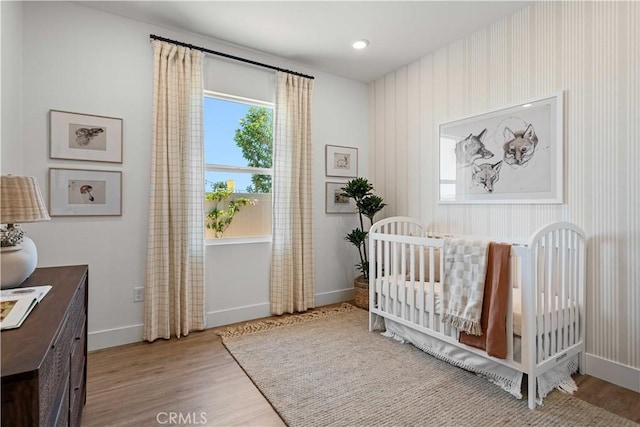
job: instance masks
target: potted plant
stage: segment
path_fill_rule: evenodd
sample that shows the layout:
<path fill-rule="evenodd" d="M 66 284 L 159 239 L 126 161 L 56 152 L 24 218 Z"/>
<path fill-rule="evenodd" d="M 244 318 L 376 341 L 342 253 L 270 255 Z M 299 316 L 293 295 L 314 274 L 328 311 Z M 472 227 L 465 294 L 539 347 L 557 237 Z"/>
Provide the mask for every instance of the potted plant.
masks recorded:
<path fill-rule="evenodd" d="M 374 216 L 386 206 L 381 197 L 373 194 L 373 185 L 365 178 L 358 177 L 347 182 L 345 186 L 340 189 L 344 192 L 341 195 L 354 199 L 359 217 L 360 226 L 348 233 L 345 239 L 351 243 L 357 248 L 360 260 L 356 266 L 362 274 L 356 278 L 354 282 L 355 296 L 355 302 L 357 306 L 368 310 L 369 306 L 369 263 L 367 251 L 368 236 L 368 232 L 374 220 Z M 368 220 L 368 225 L 365 230 L 365 216 Z"/>

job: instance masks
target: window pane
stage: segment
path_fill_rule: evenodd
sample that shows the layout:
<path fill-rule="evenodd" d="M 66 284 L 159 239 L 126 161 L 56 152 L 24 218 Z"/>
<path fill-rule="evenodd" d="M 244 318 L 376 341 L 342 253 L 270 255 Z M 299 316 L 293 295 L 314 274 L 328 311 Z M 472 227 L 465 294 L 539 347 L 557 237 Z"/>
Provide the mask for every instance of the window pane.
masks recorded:
<path fill-rule="evenodd" d="M 247 191 L 255 189 L 255 185 L 265 187 L 267 181 L 270 189 L 270 175 L 254 175 L 247 173 L 215 172 L 206 172 L 205 189 L 206 200 L 205 204 L 206 224 L 207 222 L 206 238 L 262 236 L 271 235 L 271 192 L 265 192 Z"/>
<path fill-rule="evenodd" d="M 214 184 L 221 183 L 226 183 L 234 193 L 271 193 L 271 175 L 265 175 L 245 173 L 223 172 L 217 172 L 207 171 L 205 174 L 205 193 L 211 191 Z"/>
<path fill-rule="evenodd" d="M 204 101 L 205 163 L 233 166 L 244 166 L 266 168 L 272 168 L 272 109 L 205 96 Z"/>

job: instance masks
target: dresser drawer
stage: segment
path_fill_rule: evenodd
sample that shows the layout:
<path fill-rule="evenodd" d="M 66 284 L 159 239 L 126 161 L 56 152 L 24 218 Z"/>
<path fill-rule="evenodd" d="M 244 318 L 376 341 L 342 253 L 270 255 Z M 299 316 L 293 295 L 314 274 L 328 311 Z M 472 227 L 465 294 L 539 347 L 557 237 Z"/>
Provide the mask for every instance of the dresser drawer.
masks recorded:
<path fill-rule="evenodd" d="M 73 331 L 74 337 L 77 337 L 84 325 L 86 317 L 85 301 L 86 295 L 86 281 L 82 281 L 84 282 L 79 287 L 76 292 L 71 303 L 69 311 L 69 316 L 73 323 Z"/>
<path fill-rule="evenodd" d="M 86 358 L 85 351 L 86 336 L 85 332 L 84 323 L 79 337 L 74 339 L 70 363 L 70 386 L 71 390 L 77 387 L 84 378 Z"/>
<path fill-rule="evenodd" d="M 72 330 L 73 325 L 68 316 L 63 323 L 63 326 L 48 353 L 41 368 L 40 379 L 40 425 L 48 425 L 47 420 L 54 409 L 55 404 L 64 396 L 65 392 L 63 384 L 68 388 L 69 371 L 69 356 L 71 351 L 73 331 Z"/>
<path fill-rule="evenodd" d="M 84 381 L 84 377 L 83 376 L 80 382 L 76 387 L 71 387 L 70 394 L 69 426 L 72 427 L 80 426 L 81 415 L 85 402 L 86 389 L 86 385 Z"/>
<path fill-rule="evenodd" d="M 70 397 L 68 387 L 68 379 L 65 383 L 64 392 L 59 405 L 53 412 L 52 410 L 52 415 L 56 415 L 55 421 L 47 424 L 48 425 L 54 425 L 57 427 L 67 427 L 69 424 L 69 409 Z"/>

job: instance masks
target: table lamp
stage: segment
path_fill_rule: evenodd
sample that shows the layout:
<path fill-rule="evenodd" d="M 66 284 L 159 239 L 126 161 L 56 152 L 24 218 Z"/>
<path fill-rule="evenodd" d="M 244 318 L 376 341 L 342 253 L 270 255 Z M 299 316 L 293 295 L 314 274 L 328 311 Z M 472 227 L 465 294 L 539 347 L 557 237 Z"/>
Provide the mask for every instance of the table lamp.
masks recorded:
<path fill-rule="evenodd" d="M 2 175 L 0 185 L 0 221 L 3 225 L 1 229 L 0 276 L 0 289 L 6 289 L 18 286 L 26 280 L 35 270 L 37 263 L 37 251 L 34 242 L 29 238 L 24 236 L 24 232 L 17 223 L 34 222 L 50 220 L 49 216 L 35 177 L 8 175 Z"/>

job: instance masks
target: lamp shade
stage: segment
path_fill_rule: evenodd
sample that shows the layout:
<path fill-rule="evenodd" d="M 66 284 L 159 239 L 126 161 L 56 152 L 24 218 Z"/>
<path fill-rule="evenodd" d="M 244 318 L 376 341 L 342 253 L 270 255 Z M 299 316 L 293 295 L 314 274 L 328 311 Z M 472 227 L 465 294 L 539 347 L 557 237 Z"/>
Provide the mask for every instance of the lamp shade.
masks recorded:
<path fill-rule="evenodd" d="M 1 192 L 0 197 L 0 223 L 8 224 L 34 222 L 50 220 L 47 209 L 35 178 L 26 176 L 2 175 L 0 185 Z"/>

